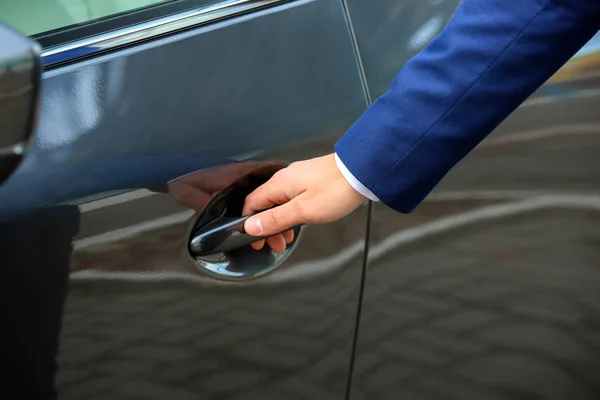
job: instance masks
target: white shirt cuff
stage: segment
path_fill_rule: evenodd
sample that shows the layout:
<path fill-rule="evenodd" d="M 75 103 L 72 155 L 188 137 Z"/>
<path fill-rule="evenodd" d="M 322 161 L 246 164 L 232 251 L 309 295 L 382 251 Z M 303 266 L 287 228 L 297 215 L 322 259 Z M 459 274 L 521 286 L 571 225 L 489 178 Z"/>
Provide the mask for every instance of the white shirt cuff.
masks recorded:
<path fill-rule="evenodd" d="M 334 155 L 337 166 L 341 173 L 348 182 L 356 191 L 370 200 L 375 201 L 379 201 L 378 197 L 374 194 L 366 187 L 362 183 L 356 179 L 352 173 L 348 170 L 336 153 Z"/>

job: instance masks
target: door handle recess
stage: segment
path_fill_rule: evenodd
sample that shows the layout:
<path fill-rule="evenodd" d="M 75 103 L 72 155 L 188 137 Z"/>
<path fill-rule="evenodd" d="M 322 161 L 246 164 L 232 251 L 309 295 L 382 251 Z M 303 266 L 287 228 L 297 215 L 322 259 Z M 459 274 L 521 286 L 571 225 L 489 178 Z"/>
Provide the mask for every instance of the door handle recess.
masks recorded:
<path fill-rule="evenodd" d="M 244 229 L 244 222 L 253 215 L 240 216 L 246 196 L 259 184 L 259 181 L 245 185 L 234 185 L 215 195 L 212 200 L 198 216 L 189 233 L 187 247 L 192 259 L 200 269 L 218 279 L 234 280 L 255 278 L 263 275 L 277 268 L 290 254 L 296 244 L 302 225 L 298 225 L 291 228 L 294 232 L 294 238 L 282 253 L 275 253 L 266 245 L 260 250 L 254 250 L 248 245 L 266 238 L 265 236 L 252 236 L 247 234 Z"/>

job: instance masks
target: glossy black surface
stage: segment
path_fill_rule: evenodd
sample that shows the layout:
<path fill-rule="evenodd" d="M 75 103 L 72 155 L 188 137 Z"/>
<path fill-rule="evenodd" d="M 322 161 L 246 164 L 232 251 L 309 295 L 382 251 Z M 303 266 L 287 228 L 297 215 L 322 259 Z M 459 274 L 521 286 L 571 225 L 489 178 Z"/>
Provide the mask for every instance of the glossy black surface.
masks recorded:
<path fill-rule="evenodd" d="M 277 261 L 277 268 L 256 279 L 240 281 L 216 279 L 193 259 L 189 251 L 190 231 L 215 192 L 222 191 L 253 171 L 277 161 L 289 162 L 330 152 L 334 142 L 366 106 L 355 54 L 340 1 L 300 1 L 158 40 L 44 73 L 40 124 L 26 161 L 0 191 L 1 231 L 10 236 L 2 249 L 4 285 L 13 289 L 2 291 L 6 319 L 4 365 L 9 366 L 0 378 L 6 391 L 25 387 L 29 398 L 53 397 L 54 387 L 59 399 L 136 398 L 152 399 L 343 398 L 348 381 L 358 304 L 368 208 L 363 207 L 347 219 L 328 226 L 303 228 L 292 251 Z M 257 253 L 238 259 L 244 269 Z"/>

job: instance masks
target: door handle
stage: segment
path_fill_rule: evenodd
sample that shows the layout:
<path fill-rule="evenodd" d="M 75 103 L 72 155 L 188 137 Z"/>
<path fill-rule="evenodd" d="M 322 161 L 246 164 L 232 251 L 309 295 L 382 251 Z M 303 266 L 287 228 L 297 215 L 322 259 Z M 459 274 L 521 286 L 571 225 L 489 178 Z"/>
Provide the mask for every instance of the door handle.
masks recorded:
<path fill-rule="evenodd" d="M 245 233 L 244 228 L 244 223 L 251 215 L 240 217 L 220 217 L 210 222 L 197 232 L 195 233 L 190 242 L 190 248 L 192 252 L 198 256 L 210 255 L 217 253 L 223 253 L 245 246 L 262 239 L 261 237 L 251 236 Z"/>
<path fill-rule="evenodd" d="M 197 232 L 193 236 L 190 242 L 190 250 L 198 256 L 202 256 L 220 253 L 224 253 L 246 246 L 263 239 L 267 238 L 267 236 L 252 236 L 245 233 L 244 226 L 245 221 L 254 214 L 240 217 L 224 217 L 218 218 L 210 222 Z M 289 229 L 300 228 L 300 225 Z"/>

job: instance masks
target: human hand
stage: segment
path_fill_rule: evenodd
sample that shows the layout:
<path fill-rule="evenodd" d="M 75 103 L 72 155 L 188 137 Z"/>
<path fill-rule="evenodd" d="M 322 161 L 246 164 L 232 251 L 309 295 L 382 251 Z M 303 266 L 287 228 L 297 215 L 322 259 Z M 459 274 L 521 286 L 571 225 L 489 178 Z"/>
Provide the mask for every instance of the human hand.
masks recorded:
<path fill-rule="evenodd" d="M 349 214 L 361 205 L 366 198 L 356 191 L 346 180 L 340 172 L 335 162 L 334 153 L 325 156 L 293 163 L 275 173 L 270 179 L 247 196 L 244 204 L 243 215 L 247 215 L 254 212 L 263 211 L 245 221 L 244 228 L 247 234 L 255 236 L 271 236 L 266 239 L 266 243 L 276 252 L 283 252 L 288 244 L 293 240 L 293 231 L 287 229 L 300 224 L 321 224 L 335 221 Z M 265 244 L 265 239 L 252 244 L 253 249 L 260 250 Z"/>

